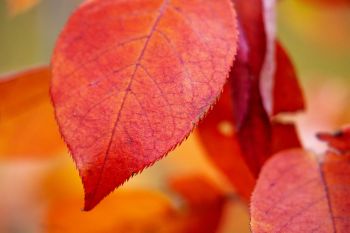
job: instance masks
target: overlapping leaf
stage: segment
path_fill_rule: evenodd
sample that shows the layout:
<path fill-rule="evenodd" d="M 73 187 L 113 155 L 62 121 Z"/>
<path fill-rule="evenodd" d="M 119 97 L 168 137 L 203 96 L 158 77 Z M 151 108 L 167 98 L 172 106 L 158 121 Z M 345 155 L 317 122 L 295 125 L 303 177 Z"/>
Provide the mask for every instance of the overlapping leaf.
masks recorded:
<path fill-rule="evenodd" d="M 44 66 L 35 68 L 12 74 L 0 78 L 0 157 L 9 157 L 13 158 L 18 156 L 25 157 L 42 157 L 54 154 L 63 149 L 64 145 L 59 134 L 57 125 L 54 119 L 54 115 L 49 96 L 49 84 L 51 76 L 49 67 Z"/>
<path fill-rule="evenodd" d="M 274 1 L 249 0 L 247 1 L 235 1 L 239 21 L 240 25 L 239 29 L 240 33 L 238 54 L 232 71 L 230 76 L 232 80 L 233 100 L 235 120 L 237 135 L 242 154 L 254 176 L 257 176 L 263 164 L 274 152 L 271 143 L 273 139 L 272 133 L 272 123 L 270 118 L 277 113 L 284 112 L 292 112 L 300 110 L 304 107 L 302 94 L 299 87 L 292 64 L 283 49 L 278 45 L 276 46 L 274 30 Z M 282 95 L 289 96 L 288 99 L 281 98 Z"/>
<path fill-rule="evenodd" d="M 242 197 L 248 202 L 250 199 L 255 183 L 255 178 L 248 167 L 245 161 L 237 139 L 237 134 L 234 120 L 233 119 L 233 107 L 231 101 L 230 82 L 228 82 L 220 99 L 213 110 L 208 115 L 198 126 L 198 135 L 211 160 L 228 178 L 238 193 Z M 273 121 L 271 124 L 271 141 L 267 143 L 271 149 L 271 154 L 290 148 L 299 148 L 301 145 L 294 124 L 281 123 Z"/>
<path fill-rule="evenodd" d="M 199 119 L 204 116 L 219 94 L 225 82 L 235 53 L 236 35 L 235 15 L 230 0 L 189 1 L 179 0 L 140 0 L 130 1 L 96 0 L 86 2 L 73 14 L 58 41 L 53 58 L 53 76 L 51 92 L 60 129 L 76 162 L 85 187 L 85 211 L 93 208 L 101 199 L 131 176 L 157 161 L 183 140 L 190 132 Z"/>

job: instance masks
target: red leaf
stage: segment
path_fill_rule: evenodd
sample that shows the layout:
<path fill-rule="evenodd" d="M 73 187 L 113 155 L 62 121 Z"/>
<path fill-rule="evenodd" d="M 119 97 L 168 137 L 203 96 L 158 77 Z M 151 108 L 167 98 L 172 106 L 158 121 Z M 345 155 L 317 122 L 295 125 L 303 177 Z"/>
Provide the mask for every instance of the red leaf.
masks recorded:
<path fill-rule="evenodd" d="M 323 161 L 318 161 L 315 155 L 299 150 L 293 150 L 281 153 L 272 158 L 264 167 L 252 197 L 251 210 L 251 228 L 254 233 L 277 232 L 299 233 L 300 232 L 348 232 L 349 227 L 350 209 L 350 200 L 348 197 L 348 190 L 350 183 L 350 157 L 328 154 Z"/>
<path fill-rule="evenodd" d="M 275 59 L 277 64 L 276 69 L 273 93 L 274 104 L 273 105 L 273 115 L 277 115 L 279 113 L 292 112 L 296 112 L 305 109 L 303 94 L 299 84 L 297 76 L 293 65 L 289 57 L 284 49 L 280 43 L 276 42 L 276 57 Z"/>
<path fill-rule="evenodd" d="M 272 143 L 271 141 L 272 147 L 272 154 L 274 154 L 287 149 L 294 148 L 299 148 L 302 146 L 296 129 L 294 124 L 290 123 L 285 123 L 273 122 L 272 125 Z"/>
<path fill-rule="evenodd" d="M 274 112 L 289 111 L 293 111 L 300 110 L 303 106 L 303 100 L 300 88 L 296 79 L 293 67 L 288 57 L 279 45 L 275 50 L 276 43 L 275 38 L 275 18 L 274 14 L 275 0 L 248 0 L 246 1 L 235 1 L 239 23 L 239 29 L 240 35 L 238 53 L 233 69 L 230 75 L 232 82 L 234 113 L 237 130 L 237 138 L 241 148 L 242 154 L 254 176 L 257 177 L 261 168 L 266 160 L 276 151 L 273 147 L 275 142 L 271 142 L 274 138 L 271 120 Z M 291 145 L 299 145 L 299 141 L 295 132 L 291 131 L 292 135 L 290 137 L 297 140 L 292 141 Z M 289 98 L 281 98 L 282 95 Z"/>
<path fill-rule="evenodd" d="M 332 150 L 339 154 L 345 154 L 350 155 L 350 126 L 349 126 L 333 134 L 325 133 L 319 133 L 317 136 L 319 139 L 328 143 Z"/>
<path fill-rule="evenodd" d="M 214 108 L 198 126 L 198 135 L 211 160 L 228 178 L 231 183 L 235 188 L 237 192 L 241 196 L 247 201 L 249 200 L 255 184 L 255 179 L 251 173 L 244 160 L 237 140 L 235 125 L 233 118 L 233 106 L 231 102 L 230 82 L 228 82 L 224 89 L 224 91 L 218 102 Z"/>
<path fill-rule="evenodd" d="M 236 129 L 233 119 L 233 107 L 231 102 L 230 82 L 228 82 L 224 89 L 223 93 L 215 107 L 198 126 L 198 131 L 199 137 L 211 160 L 227 177 L 238 193 L 242 197 L 247 201 L 249 201 L 255 184 L 255 178 L 248 167 L 243 157 L 238 141 Z M 271 122 L 271 141 L 264 142 L 271 148 L 271 155 L 280 151 L 291 148 L 299 148 L 301 145 L 294 124 L 290 124 L 275 122 Z"/>
<path fill-rule="evenodd" d="M 136 173 L 151 165 L 185 139 L 199 119 L 203 117 L 218 96 L 225 82 L 235 51 L 236 32 L 234 12 L 229 0 L 194 1 L 146 0 L 123 1 L 107 0 L 95 0 L 84 4 L 72 16 L 60 37 L 53 58 L 53 76 L 51 93 L 59 126 L 80 172 L 85 189 L 85 210 L 90 210 L 103 198 L 115 188 Z"/>

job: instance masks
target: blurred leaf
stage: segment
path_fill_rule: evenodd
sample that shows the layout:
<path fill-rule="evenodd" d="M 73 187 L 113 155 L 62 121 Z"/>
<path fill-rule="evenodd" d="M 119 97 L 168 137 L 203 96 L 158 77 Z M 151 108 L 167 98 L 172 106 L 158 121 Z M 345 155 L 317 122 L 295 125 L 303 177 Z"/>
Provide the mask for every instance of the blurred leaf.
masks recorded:
<path fill-rule="evenodd" d="M 232 83 L 232 96 L 234 109 L 233 113 L 235 122 L 237 138 L 241 151 L 241 153 L 253 175 L 257 177 L 261 168 L 267 159 L 275 152 L 274 143 L 274 137 L 272 117 L 277 113 L 298 111 L 304 108 L 303 96 L 292 64 L 285 52 L 276 40 L 275 35 L 275 1 L 245 0 L 247 1 L 235 1 L 239 23 L 238 27 L 240 34 L 238 51 L 234 65 L 230 75 Z M 294 147 L 300 145 L 295 130 L 289 132 L 293 133 L 290 138 L 295 138 L 290 145 Z M 286 144 L 280 148 L 285 149 Z"/>
<path fill-rule="evenodd" d="M 45 225 L 50 233 L 60 232 L 73 233 L 77 232 L 82 233 L 98 233 L 117 232 L 140 233 L 148 232 L 157 233 L 212 233 L 217 231 L 222 215 L 223 207 L 227 200 L 227 196 L 214 185 L 204 177 L 196 175 L 197 176 L 185 176 L 174 179 L 171 184 L 173 189 L 180 194 L 184 202 L 184 206 L 176 207 L 169 198 L 158 192 L 153 191 L 129 190 L 120 190 L 98 206 L 93 211 L 87 212 L 83 212 L 79 210 L 80 200 L 75 198 L 60 199 L 52 200 L 49 209 L 49 213 Z"/>
<path fill-rule="evenodd" d="M 227 177 L 236 190 L 238 194 L 244 198 L 248 202 L 255 184 L 255 179 L 246 164 L 242 156 L 240 148 L 237 139 L 235 124 L 233 120 L 233 106 L 231 102 L 230 82 L 228 82 L 225 87 L 223 93 L 214 108 L 198 126 L 197 130 L 199 137 L 211 160 Z"/>
<path fill-rule="evenodd" d="M 182 176 L 174 178 L 170 183 L 173 190 L 177 192 L 185 201 L 187 207 L 184 212 L 184 216 L 182 216 L 184 223 L 184 233 L 212 233 L 217 232 L 221 222 L 225 205 L 230 198 L 218 187 L 214 183 L 204 176 L 198 175 L 189 175 L 187 176 Z"/>
<path fill-rule="evenodd" d="M 276 45 L 275 54 L 276 70 L 274 79 L 273 96 L 273 115 L 280 113 L 303 111 L 305 107 L 303 94 L 302 92 L 294 66 L 287 53 L 280 43 L 276 42 L 275 47 Z"/>
<path fill-rule="evenodd" d="M 59 134 L 57 125 L 55 121 L 53 111 L 49 97 L 49 84 L 51 76 L 49 67 L 44 66 L 8 75 L 4 77 L 0 77 L 0 157 L 11 158 L 22 157 L 20 158 L 46 157 L 64 149 L 64 145 Z"/>
<path fill-rule="evenodd" d="M 341 154 L 350 155 L 350 126 L 348 126 L 343 129 L 336 132 L 332 134 L 328 133 L 320 133 L 316 136 L 322 141 L 327 142 L 332 151 L 337 152 L 335 153 Z"/>

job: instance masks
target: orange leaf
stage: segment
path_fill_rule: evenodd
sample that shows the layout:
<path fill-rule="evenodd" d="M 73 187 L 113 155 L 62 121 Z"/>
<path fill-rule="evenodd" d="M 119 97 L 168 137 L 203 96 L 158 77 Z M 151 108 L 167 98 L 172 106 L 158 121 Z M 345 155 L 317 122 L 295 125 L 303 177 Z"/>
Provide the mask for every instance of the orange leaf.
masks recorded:
<path fill-rule="evenodd" d="M 189 1 L 181 0 L 156 0 L 150 1 L 142 0 L 126 1 L 96 0 L 86 2 L 73 14 L 58 41 L 53 58 L 53 75 L 51 93 L 58 122 L 63 136 L 77 164 L 85 189 L 85 210 L 90 210 L 102 199 L 116 187 L 120 185 L 134 174 L 141 171 L 164 156 L 186 138 L 199 119 L 203 117 L 215 100 L 222 89 L 234 57 L 236 37 L 235 16 L 230 0 L 207 0 L 204 5 L 200 0 Z"/>
<path fill-rule="evenodd" d="M 30 9 L 34 6 L 39 3 L 39 0 L 6 0 L 8 9 L 11 16 L 12 15 L 16 15 L 26 11 Z"/>
<path fill-rule="evenodd" d="M 0 156 L 45 156 L 55 153 L 64 148 L 64 146 L 58 131 L 49 97 L 49 82 L 51 77 L 49 68 L 44 66 L 1 77 L 0 78 Z"/>
<path fill-rule="evenodd" d="M 255 190 L 252 197 L 251 210 L 251 226 L 254 233 L 273 232 L 286 232 L 290 233 L 309 232 L 348 232 L 349 227 L 350 209 L 350 200 L 348 197 L 348 190 L 350 183 L 350 157 L 331 154 L 326 155 L 323 160 L 318 160 L 316 156 L 307 152 L 300 150 L 291 150 L 291 151 L 280 153 L 267 162 L 262 171 Z"/>
<path fill-rule="evenodd" d="M 46 220 L 47 232 L 53 233 L 57 232 L 74 233 L 116 232 L 139 233 L 147 232 L 168 233 L 212 233 L 217 231 L 223 212 L 223 207 L 227 200 L 224 193 L 209 180 L 205 177 L 197 175 L 192 176 L 184 176 L 173 179 L 171 183 L 175 192 L 179 193 L 184 204 L 177 208 L 168 197 L 159 192 L 136 190 L 119 190 L 114 196 L 109 198 L 98 206 L 92 212 L 84 212 L 80 211 L 78 206 L 79 200 L 74 199 L 54 200 L 49 206 L 49 213 Z"/>
<path fill-rule="evenodd" d="M 169 233 L 178 233 L 178 226 L 172 223 L 177 216 L 177 213 L 169 199 L 160 193 L 148 191 L 123 191 L 118 193 L 107 201 L 99 206 L 93 211 L 89 212 L 83 212 L 79 209 L 80 201 L 75 199 L 58 200 L 50 205 L 49 211 L 46 222 L 48 233 L 74 233 L 121 232 L 139 233 L 146 232 Z"/>

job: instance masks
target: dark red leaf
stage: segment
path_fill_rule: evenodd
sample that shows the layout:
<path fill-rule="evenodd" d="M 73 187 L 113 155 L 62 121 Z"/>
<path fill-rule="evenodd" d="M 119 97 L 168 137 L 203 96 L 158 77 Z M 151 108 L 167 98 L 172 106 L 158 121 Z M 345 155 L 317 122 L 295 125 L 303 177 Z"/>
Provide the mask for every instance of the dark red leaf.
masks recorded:
<path fill-rule="evenodd" d="M 279 113 L 292 112 L 296 112 L 305 109 L 303 94 L 299 84 L 295 69 L 288 55 L 280 43 L 276 41 L 276 55 L 275 59 L 277 64 L 276 69 L 274 85 L 273 94 L 274 103 L 273 104 L 273 114 L 276 115 Z"/>
<path fill-rule="evenodd" d="M 274 154 L 287 149 L 294 148 L 300 148 L 302 147 L 296 128 L 294 124 L 290 123 L 285 123 L 273 122 L 272 125 L 272 154 Z"/>

